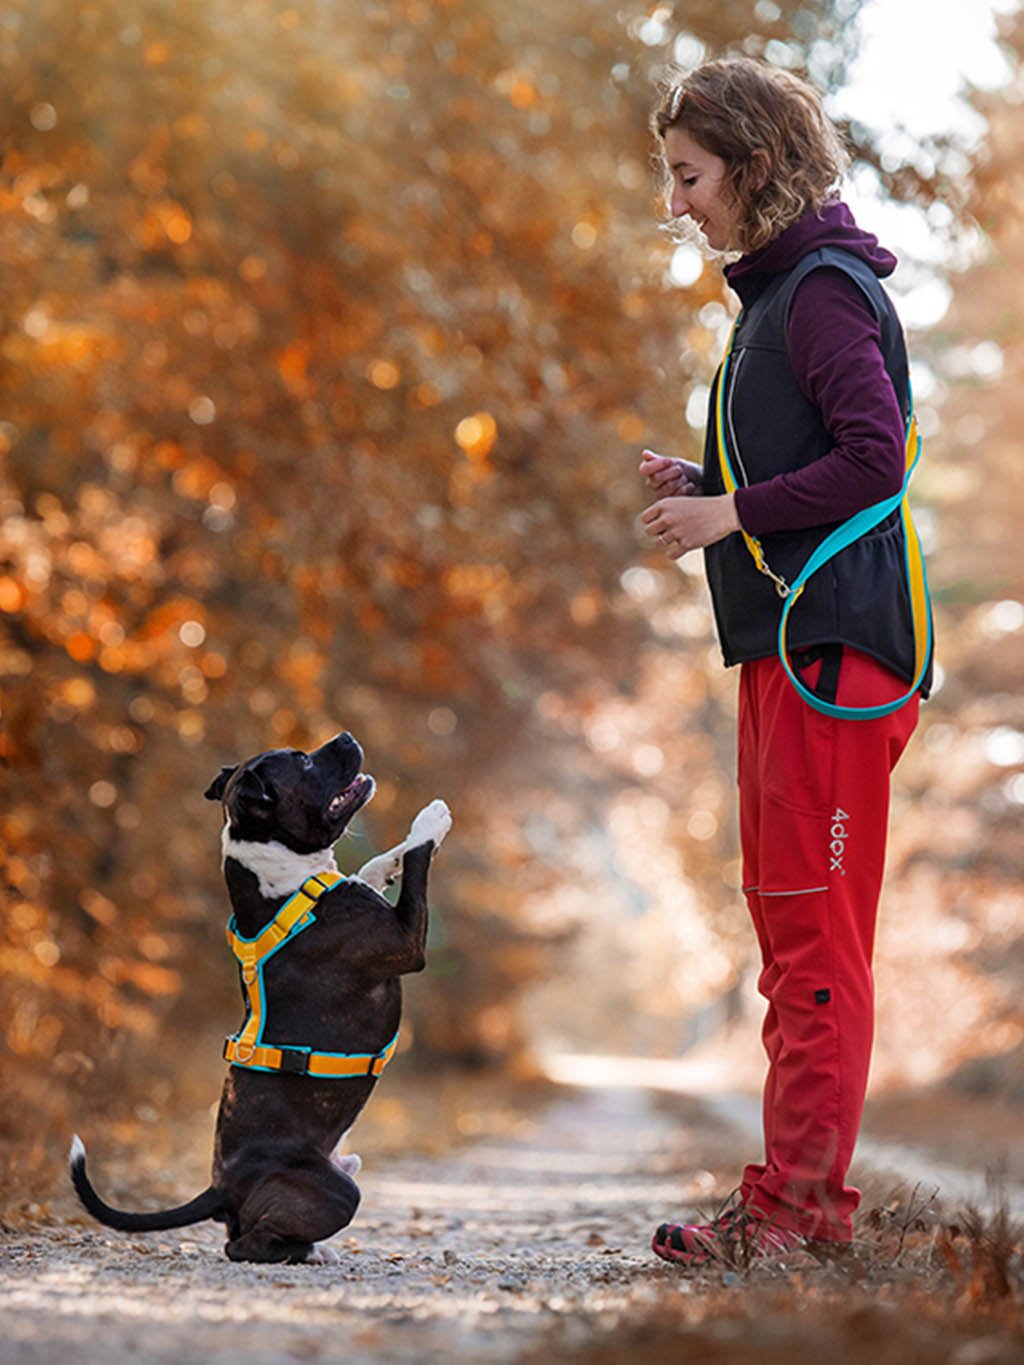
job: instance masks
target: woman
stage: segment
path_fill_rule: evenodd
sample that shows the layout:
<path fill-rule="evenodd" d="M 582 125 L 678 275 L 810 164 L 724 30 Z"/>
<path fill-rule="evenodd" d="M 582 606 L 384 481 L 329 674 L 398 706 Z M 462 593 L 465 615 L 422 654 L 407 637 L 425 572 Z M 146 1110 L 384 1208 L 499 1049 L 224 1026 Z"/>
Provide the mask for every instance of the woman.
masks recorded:
<path fill-rule="evenodd" d="M 868 719 L 840 718 L 813 710 L 790 683 L 776 648 L 785 589 L 829 530 L 858 511 L 897 494 L 903 484 L 909 392 L 905 344 L 897 317 L 880 282 L 897 264 L 836 197 L 847 157 L 812 88 L 787 73 L 749 60 L 707 63 L 664 92 L 652 119 L 671 181 L 671 216 L 696 224 L 712 252 L 742 253 L 724 272 L 742 302 L 720 408 L 712 397 L 703 468 L 646 452 L 640 470 L 659 499 L 642 514 L 646 530 L 672 558 L 702 547 L 725 665 L 740 664 L 738 767 L 743 887 L 763 958 L 758 988 L 768 1001 L 763 1037 L 769 1064 L 763 1099 L 765 1157 L 744 1170 L 736 1204 L 711 1222 L 664 1223 L 653 1236 L 655 1253 L 686 1268 L 735 1259 L 739 1244 L 752 1256 L 796 1255 L 826 1244 L 848 1244 L 859 1192 L 845 1183 L 863 1109 L 873 1032 L 872 949 L 887 830 L 890 773 L 917 723 L 917 692 L 890 714 Z M 895 513 L 839 554 L 811 579 L 789 616 L 788 645 L 797 675 L 825 704 L 876 708 L 913 690 L 927 696 L 929 678 L 916 670 L 914 631 L 905 579 L 903 526 Z M 718 449 L 719 428 L 738 486 L 728 492 Z"/>

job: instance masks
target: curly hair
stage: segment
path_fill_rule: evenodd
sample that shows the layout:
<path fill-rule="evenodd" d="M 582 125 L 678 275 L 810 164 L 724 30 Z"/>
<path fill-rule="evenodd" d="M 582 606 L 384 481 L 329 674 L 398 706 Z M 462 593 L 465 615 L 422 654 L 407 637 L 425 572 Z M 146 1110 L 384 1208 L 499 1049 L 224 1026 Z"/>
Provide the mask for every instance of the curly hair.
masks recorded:
<path fill-rule="evenodd" d="M 724 191 L 739 207 L 738 246 L 746 253 L 764 246 L 809 210 L 817 210 L 836 196 L 839 184 L 849 165 L 849 157 L 837 131 L 823 111 L 819 95 L 810 85 L 784 70 L 743 57 L 709 62 L 663 83 L 650 121 L 663 153 L 665 136 L 672 127 L 684 130 L 703 148 L 726 163 Z M 765 157 L 771 170 L 764 184 Z"/>

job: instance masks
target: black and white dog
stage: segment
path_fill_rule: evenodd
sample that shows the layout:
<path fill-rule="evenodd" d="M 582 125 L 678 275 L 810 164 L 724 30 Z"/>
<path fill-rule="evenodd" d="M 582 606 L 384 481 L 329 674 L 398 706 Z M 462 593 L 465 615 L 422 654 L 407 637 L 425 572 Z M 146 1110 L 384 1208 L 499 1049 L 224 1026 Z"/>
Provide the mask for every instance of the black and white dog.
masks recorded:
<path fill-rule="evenodd" d="M 226 1253 L 232 1260 L 270 1262 L 334 1259 L 329 1249 L 315 1246 L 349 1224 L 361 1198 L 355 1180 L 360 1158 L 337 1156 L 336 1149 L 364 1106 L 377 1081 L 373 1074 L 320 1077 L 286 1068 L 270 1071 L 232 1065 L 225 1080 L 216 1127 L 211 1185 L 183 1206 L 147 1214 L 112 1209 L 99 1198 L 85 1174 L 85 1148 L 76 1136 L 70 1154 L 71 1181 L 87 1210 L 102 1224 L 124 1231 L 159 1231 L 214 1218 L 227 1224 Z M 436 799 L 417 815 L 404 841 L 340 882 L 319 899 L 310 922 L 267 965 L 267 992 L 274 1039 L 290 1057 L 304 1053 L 378 1055 L 397 1034 L 401 1012 L 401 976 L 425 967 L 428 863 L 452 824 L 447 804 Z M 337 873 L 332 849 L 351 819 L 374 795 L 374 779 L 361 772 L 363 753 L 353 736 L 344 732 L 313 752 L 274 749 L 220 772 L 204 795 L 224 806 L 223 863 L 238 936 L 254 941 L 311 875 Z M 400 875 L 403 886 L 394 908 L 380 892 Z"/>

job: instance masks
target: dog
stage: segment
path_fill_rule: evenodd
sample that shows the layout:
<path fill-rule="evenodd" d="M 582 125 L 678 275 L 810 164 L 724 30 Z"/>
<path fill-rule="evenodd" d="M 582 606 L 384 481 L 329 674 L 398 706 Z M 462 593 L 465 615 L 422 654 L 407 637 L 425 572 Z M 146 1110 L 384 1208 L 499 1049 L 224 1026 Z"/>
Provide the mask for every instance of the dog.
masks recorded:
<path fill-rule="evenodd" d="M 330 1249 L 317 1246 L 350 1223 L 359 1205 L 358 1156 L 338 1156 L 339 1144 L 363 1108 L 397 1039 L 401 1013 L 401 976 L 423 970 L 428 919 L 427 885 L 430 860 L 452 825 L 447 804 L 437 799 L 420 811 L 402 843 L 367 862 L 354 876 L 340 878 L 332 847 L 375 790 L 374 778 L 362 772 L 363 749 L 346 731 L 311 752 L 272 750 L 221 770 L 204 795 L 224 805 L 223 868 L 234 916 L 228 932 L 238 954 L 253 954 L 284 933 L 288 941 L 271 947 L 258 969 L 240 959 L 248 1013 L 242 1030 L 224 1045 L 230 1065 L 216 1122 L 211 1184 L 180 1207 L 149 1213 L 123 1212 L 102 1202 L 87 1177 L 84 1146 L 76 1134 L 69 1157 L 72 1184 L 87 1211 L 102 1224 L 125 1232 L 170 1229 L 212 1219 L 227 1224 L 226 1256 L 235 1261 L 294 1263 L 336 1259 Z M 381 892 L 401 875 L 401 891 L 393 907 Z M 296 926 L 285 930 L 301 909 Z"/>

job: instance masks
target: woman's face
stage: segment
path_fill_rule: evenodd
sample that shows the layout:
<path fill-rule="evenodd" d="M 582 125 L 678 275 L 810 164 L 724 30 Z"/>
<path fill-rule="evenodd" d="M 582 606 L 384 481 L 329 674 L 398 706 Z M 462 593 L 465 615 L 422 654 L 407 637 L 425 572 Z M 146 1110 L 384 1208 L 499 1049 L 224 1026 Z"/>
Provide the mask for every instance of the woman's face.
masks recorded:
<path fill-rule="evenodd" d="M 701 147 L 683 128 L 670 127 L 664 137 L 665 156 L 672 176 L 670 211 L 675 218 L 689 217 L 703 233 L 709 246 L 716 251 L 735 249 L 738 224 L 738 205 L 729 198 L 724 198 L 726 162 Z"/>

